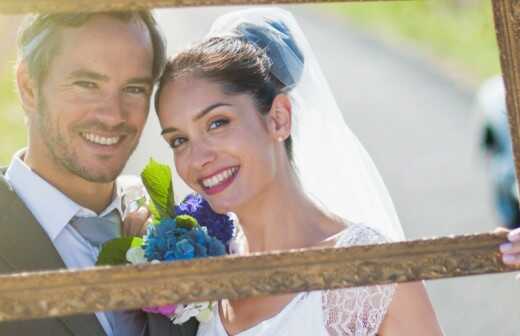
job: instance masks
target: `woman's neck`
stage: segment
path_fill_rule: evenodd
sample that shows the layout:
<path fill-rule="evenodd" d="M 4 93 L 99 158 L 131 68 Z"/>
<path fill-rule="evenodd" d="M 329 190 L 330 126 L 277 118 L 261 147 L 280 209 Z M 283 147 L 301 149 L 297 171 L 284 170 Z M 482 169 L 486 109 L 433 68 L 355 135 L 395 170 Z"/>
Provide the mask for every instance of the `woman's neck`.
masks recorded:
<path fill-rule="evenodd" d="M 309 247 L 318 244 L 323 240 L 341 230 L 342 226 L 335 220 L 328 216 L 311 201 L 304 192 L 296 176 L 291 173 L 283 178 L 278 178 L 263 192 L 246 206 L 241 209 L 237 213 L 249 245 L 249 252 L 258 252 Z"/>
<path fill-rule="evenodd" d="M 301 248 L 320 245 L 328 238 L 335 235 L 344 228 L 338 219 L 327 215 L 308 198 L 292 170 L 281 170 L 289 173 L 284 176 L 277 176 L 270 185 L 253 200 L 236 212 L 238 216 L 249 246 L 249 252 L 260 252 Z M 229 301 L 225 300 L 220 302 L 220 316 L 225 329 L 231 334 L 235 334 L 277 314 L 294 298 L 294 294 L 282 295 Z"/>

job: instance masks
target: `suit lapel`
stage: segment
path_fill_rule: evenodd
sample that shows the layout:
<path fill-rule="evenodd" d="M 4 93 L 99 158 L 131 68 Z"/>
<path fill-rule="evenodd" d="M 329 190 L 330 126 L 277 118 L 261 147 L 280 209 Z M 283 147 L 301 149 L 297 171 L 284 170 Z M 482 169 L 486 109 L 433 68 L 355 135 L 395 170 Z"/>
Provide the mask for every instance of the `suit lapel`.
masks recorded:
<path fill-rule="evenodd" d="M 31 213 L 3 178 L 5 172 L 3 168 L 0 172 L 0 203 L 2 207 L 0 214 L 0 238 L 2 242 L 0 246 L 0 255 L 11 268 L 10 272 L 14 273 L 26 271 L 54 270 L 66 267 L 51 241 L 44 230 Z M 75 335 L 104 335 L 104 332 L 94 314 L 57 318 Z"/>
<path fill-rule="evenodd" d="M 185 323 L 181 325 L 174 324 L 167 318 L 159 314 L 147 314 L 148 325 L 147 332 L 144 334 L 147 336 L 196 336 L 199 324 L 196 318 L 192 318 Z"/>
<path fill-rule="evenodd" d="M 54 246 L 41 226 L 6 182 L 2 174 L 0 177 L 0 204 L 3 204 L 0 214 L 0 237 L 2 237 L 2 244 L 0 244 L 0 253 L 13 268 L 14 272 L 44 270 L 66 268 Z"/>

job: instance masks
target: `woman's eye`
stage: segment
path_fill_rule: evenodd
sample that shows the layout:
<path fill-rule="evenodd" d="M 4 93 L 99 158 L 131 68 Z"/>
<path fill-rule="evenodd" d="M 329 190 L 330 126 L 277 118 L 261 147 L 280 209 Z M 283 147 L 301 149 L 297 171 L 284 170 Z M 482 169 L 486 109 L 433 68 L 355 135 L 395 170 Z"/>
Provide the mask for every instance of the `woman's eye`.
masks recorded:
<path fill-rule="evenodd" d="M 89 89 L 94 89 L 98 87 L 96 83 L 88 81 L 78 81 L 74 82 L 74 85 L 78 86 L 82 88 Z"/>
<path fill-rule="evenodd" d="M 228 124 L 229 122 L 229 120 L 225 119 L 219 119 L 212 121 L 209 125 L 209 129 L 215 129 L 223 126 Z"/>
<path fill-rule="evenodd" d="M 175 138 L 170 141 L 170 145 L 173 149 L 177 148 L 183 144 L 187 141 L 187 139 L 182 137 L 179 137 Z"/>

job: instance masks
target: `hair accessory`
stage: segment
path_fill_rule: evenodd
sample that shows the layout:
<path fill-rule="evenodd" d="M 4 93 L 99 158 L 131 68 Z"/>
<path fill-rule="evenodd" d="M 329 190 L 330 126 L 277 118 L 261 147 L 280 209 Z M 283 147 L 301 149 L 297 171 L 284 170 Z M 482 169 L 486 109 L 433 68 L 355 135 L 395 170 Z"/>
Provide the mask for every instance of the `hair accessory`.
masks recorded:
<path fill-rule="evenodd" d="M 294 166 L 304 191 L 315 203 L 326 211 L 351 222 L 360 222 L 379 232 L 391 240 L 403 240 L 404 234 L 390 195 L 373 161 L 355 135 L 345 123 L 343 113 L 339 108 L 316 57 L 303 32 L 292 15 L 283 9 L 271 8 L 256 8 L 229 13 L 216 19 L 208 37 L 229 36 L 244 37 L 261 45 L 271 52 L 270 59 L 276 65 L 271 68 L 271 74 L 291 89 L 288 95 L 291 100 L 291 136 L 294 147 Z M 345 187 L 349 192 L 345 194 Z"/>

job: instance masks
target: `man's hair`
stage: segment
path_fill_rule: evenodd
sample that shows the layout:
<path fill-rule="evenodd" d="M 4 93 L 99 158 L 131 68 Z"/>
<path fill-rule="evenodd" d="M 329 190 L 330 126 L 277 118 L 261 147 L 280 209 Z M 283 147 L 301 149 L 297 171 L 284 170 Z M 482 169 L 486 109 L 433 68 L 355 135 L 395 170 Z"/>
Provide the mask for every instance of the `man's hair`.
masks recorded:
<path fill-rule="evenodd" d="M 158 79 L 162 73 L 166 60 L 166 42 L 152 14 L 148 11 L 129 11 L 125 12 L 87 13 L 61 14 L 40 14 L 27 16 L 23 22 L 18 32 L 18 62 L 26 62 L 30 76 L 35 80 L 39 87 L 47 75 L 50 64 L 60 48 L 60 30 L 69 27 L 80 27 L 87 23 L 91 18 L 97 15 L 106 15 L 115 18 L 124 22 L 129 22 L 132 20 L 141 20 L 146 26 L 149 32 L 153 47 L 153 76 L 154 80 Z"/>

